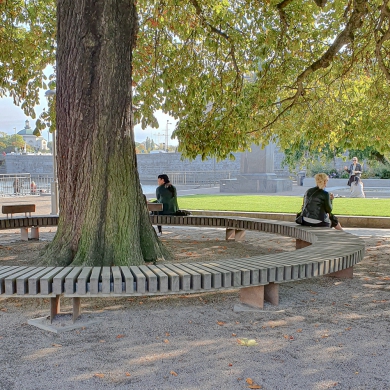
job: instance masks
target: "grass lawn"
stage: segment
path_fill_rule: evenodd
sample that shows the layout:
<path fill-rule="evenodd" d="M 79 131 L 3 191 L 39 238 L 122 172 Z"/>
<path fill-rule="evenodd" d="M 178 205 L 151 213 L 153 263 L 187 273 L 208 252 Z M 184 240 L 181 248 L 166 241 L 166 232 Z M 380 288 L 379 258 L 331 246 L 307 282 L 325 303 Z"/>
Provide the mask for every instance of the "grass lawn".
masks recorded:
<path fill-rule="evenodd" d="M 179 205 L 180 209 L 199 210 L 232 211 L 257 212 L 296 213 L 301 209 L 303 197 L 287 196 L 240 195 L 192 195 L 179 197 Z M 390 199 L 386 198 L 377 199 L 369 198 L 336 198 L 333 202 L 333 214 L 340 215 L 373 216 L 377 216 L 390 217 Z"/>

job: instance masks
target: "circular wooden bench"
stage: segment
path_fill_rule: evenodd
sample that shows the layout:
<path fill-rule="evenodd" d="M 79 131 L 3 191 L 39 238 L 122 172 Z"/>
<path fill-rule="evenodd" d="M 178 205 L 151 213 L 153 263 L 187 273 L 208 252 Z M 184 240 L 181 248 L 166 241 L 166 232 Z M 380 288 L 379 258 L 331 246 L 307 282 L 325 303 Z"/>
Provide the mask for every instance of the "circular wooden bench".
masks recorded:
<path fill-rule="evenodd" d="M 327 275 L 339 277 L 352 277 L 354 265 L 363 259 L 365 246 L 363 241 L 358 237 L 345 232 L 327 228 L 316 228 L 304 227 L 291 222 L 234 217 L 202 216 L 150 216 L 152 225 L 186 226 L 222 228 L 226 229 L 226 240 L 244 240 L 246 230 L 272 233 L 295 238 L 297 251 L 249 257 L 237 259 L 227 259 L 209 262 L 159 263 L 155 265 L 98 267 L 38 267 L 0 266 L 0 296 L 9 297 L 50 298 L 51 306 L 51 319 L 60 311 L 60 296 L 73 297 L 73 315 L 74 321 L 80 314 L 80 298 L 95 297 L 142 296 L 153 295 L 186 294 L 231 289 L 240 289 L 240 302 L 262 309 L 265 300 L 277 305 L 279 301 L 278 287 L 280 283 Z M 58 222 L 58 216 L 37 216 L 6 219 L 0 219 L 0 230 L 31 227 L 56 226 Z"/>

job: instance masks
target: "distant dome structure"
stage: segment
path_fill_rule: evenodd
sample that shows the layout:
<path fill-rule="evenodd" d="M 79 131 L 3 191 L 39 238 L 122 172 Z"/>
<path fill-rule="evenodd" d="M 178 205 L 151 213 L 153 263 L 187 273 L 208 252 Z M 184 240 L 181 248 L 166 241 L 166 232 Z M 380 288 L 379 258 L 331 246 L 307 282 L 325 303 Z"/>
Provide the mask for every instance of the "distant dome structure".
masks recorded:
<path fill-rule="evenodd" d="M 28 120 L 26 120 L 24 129 L 20 130 L 17 134 L 23 137 L 25 144 L 30 146 L 31 147 L 36 151 L 43 150 L 47 150 L 47 141 L 42 136 L 38 136 L 38 137 L 33 134 L 33 130 L 30 125 Z"/>
<path fill-rule="evenodd" d="M 17 134 L 23 136 L 28 135 L 32 136 L 33 134 L 33 130 L 29 124 L 29 122 L 27 119 L 25 122 L 25 128 L 19 131 Z"/>

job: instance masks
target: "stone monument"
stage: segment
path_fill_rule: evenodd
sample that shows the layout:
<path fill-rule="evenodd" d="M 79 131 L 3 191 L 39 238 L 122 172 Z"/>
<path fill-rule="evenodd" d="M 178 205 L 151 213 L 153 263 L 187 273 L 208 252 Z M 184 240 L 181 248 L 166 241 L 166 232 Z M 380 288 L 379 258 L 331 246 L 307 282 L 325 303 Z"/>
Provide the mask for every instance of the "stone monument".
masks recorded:
<path fill-rule="evenodd" d="M 251 147 L 251 151 L 247 151 L 241 154 L 240 169 L 240 173 L 236 179 L 220 180 L 220 192 L 229 193 L 275 193 L 283 191 L 292 191 L 292 182 L 290 179 L 282 178 L 277 178 L 277 176 L 274 172 L 274 156 L 275 144 L 269 144 L 263 148 L 261 146 L 253 145 Z"/>

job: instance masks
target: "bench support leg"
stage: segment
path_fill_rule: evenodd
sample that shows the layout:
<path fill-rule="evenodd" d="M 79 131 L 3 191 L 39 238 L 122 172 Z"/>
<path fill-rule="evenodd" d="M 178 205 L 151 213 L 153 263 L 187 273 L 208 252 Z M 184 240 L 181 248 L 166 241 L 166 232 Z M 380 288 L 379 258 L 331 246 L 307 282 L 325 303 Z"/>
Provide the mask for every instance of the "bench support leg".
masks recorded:
<path fill-rule="evenodd" d="M 264 300 L 270 303 L 275 306 L 279 306 L 279 285 L 272 282 L 267 285 L 264 286 Z"/>
<path fill-rule="evenodd" d="M 234 240 L 239 241 L 244 239 L 246 231 L 242 229 L 238 229 L 228 228 L 226 230 L 226 240 Z"/>
<path fill-rule="evenodd" d="M 227 228 L 226 231 L 226 240 L 235 240 L 235 229 L 229 228 Z"/>
<path fill-rule="evenodd" d="M 296 249 L 301 249 L 303 248 L 311 245 L 311 243 L 305 241 L 300 239 L 296 239 Z"/>
<path fill-rule="evenodd" d="M 31 239 L 38 240 L 39 240 L 39 227 L 31 227 Z"/>
<path fill-rule="evenodd" d="M 352 279 L 353 277 L 353 267 L 351 267 L 338 271 L 328 274 L 326 276 L 338 278 L 343 278 Z"/>
<path fill-rule="evenodd" d="M 240 302 L 250 306 L 262 309 L 264 305 L 264 286 L 255 286 L 251 287 L 248 287 L 240 289 Z"/>
<path fill-rule="evenodd" d="M 235 232 L 235 240 L 238 241 L 243 240 L 245 237 L 246 232 L 247 231 L 243 230 L 236 229 Z"/>
<path fill-rule="evenodd" d="M 21 235 L 21 240 L 28 241 L 28 228 L 26 227 L 22 227 L 21 229 L 20 227 Z"/>
<path fill-rule="evenodd" d="M 78 297 L 74 298 L 72 298 L 73 302 L 73 323 L 75 322 L 78 317 L 79 317 L 81 313 L 81 309 L 80 298 Z"/>
<path fill-rule="evenodd" d="M 54 298 L 50 298 L 50 322 L 51 324 L 53 320 L 56 315 L 59 314 L 60 310 L 60 295 L 56 295 Z"/>

